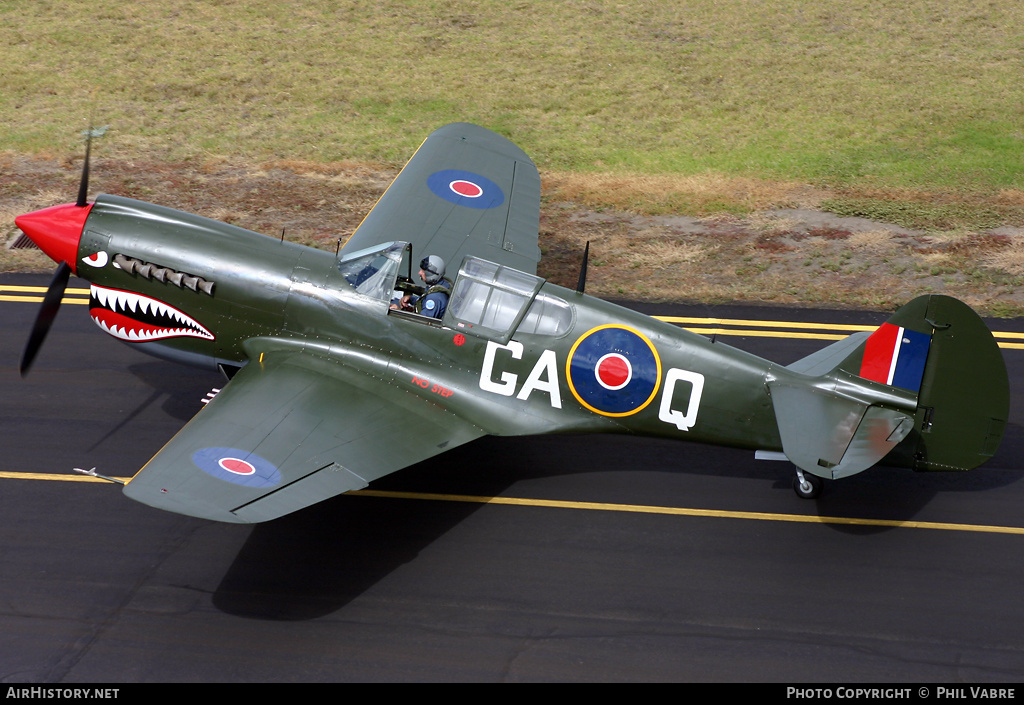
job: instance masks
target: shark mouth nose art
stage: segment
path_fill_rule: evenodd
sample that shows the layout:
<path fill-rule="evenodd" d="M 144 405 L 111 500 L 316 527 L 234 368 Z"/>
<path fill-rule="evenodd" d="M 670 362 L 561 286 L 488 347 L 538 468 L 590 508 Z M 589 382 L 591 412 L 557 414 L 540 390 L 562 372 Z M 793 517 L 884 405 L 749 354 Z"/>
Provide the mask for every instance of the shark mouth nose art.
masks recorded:
<path fill-rule="evenodd" d="M 213 341 L 215 336 L 190 316 L 171 306 L 155 299 L 132 292 L 92 285 L 90 292 L 90 316 L 103 330 L 118 339 L 130 342 L 145 342 L 176 337 L 190 337 Z"/>

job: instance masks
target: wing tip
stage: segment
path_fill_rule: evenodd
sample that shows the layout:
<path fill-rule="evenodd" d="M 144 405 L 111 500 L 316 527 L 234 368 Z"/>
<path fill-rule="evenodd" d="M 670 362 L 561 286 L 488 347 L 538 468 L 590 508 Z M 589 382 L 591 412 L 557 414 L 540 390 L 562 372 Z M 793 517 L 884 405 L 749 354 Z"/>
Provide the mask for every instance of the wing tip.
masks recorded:
<path fill-rule="evenodd" d="M 438 128 L 428 136 L 428 140 L 435 137 L 444 137 L 466 141 L 471 140 L 481 142 L 483 146 L 491 150 L 533 165 L 533 161 L 525 151 L 509 138 L 493 130 L 474 123 L 464 122 L 452 122 Z"/>

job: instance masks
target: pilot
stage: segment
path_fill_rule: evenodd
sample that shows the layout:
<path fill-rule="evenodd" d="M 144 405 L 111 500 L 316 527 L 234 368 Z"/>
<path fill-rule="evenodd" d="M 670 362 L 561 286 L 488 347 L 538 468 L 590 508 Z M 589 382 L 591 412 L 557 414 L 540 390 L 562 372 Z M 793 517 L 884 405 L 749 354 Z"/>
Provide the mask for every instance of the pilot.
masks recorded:
<path fill-rule="evenodd" d="M 413 310 L 417 313 L 438 319 L 442 318 L 447 307 L 452 283 L 444 277 L 445 271 L 445 264 L 443 259 L 436 255 L 429 255 L 421 260 L 418 274 L 427 286 L 423 294 L 419 296 L 407 295 L 400 300 L 392 303 L 390 309 Z"/>

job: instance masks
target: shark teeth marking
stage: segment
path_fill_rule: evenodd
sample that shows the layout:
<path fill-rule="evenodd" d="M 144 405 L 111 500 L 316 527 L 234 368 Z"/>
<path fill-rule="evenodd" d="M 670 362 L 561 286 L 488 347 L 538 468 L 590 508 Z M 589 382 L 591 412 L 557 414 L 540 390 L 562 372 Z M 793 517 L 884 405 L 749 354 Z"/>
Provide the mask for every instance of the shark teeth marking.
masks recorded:
<path fill-rule="evenodd" d="M 213 341 L 216 337 L 197 321 L 181 311 L 156 299 L 132 292 L 93 285 L 91 285 L 90 316 L 107 333 L 121 340 L 129 342 L 145 342 L 176 337 L 190 337 Z"/>

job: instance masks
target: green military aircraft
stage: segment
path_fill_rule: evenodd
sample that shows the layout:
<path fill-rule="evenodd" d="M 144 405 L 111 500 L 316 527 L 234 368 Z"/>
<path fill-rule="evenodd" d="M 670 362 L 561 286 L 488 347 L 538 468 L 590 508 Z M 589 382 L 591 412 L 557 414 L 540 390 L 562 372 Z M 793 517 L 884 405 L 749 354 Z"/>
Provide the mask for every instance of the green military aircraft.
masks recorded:
<path fill-rule="evenodd" d="M 125 495 L 155 507 L 212 520 L 243 523 L 270 520 L 344 492 L 487 434 L 518 435 L 572 432 L 633 433 L 744 448 L 796 465 L 795 491 L 803 497 L 817 496 L 823 478 L 843 478 L 881 463 L 921 470 L 969 470 L 994 455 L 1008 419 L 1009 393 L 1005 364 L 990 331 L 970 308 L 949 296 L 929 295 L 912 300 L 872 333 L 858 333 L 786 367 L 582 293 L 550 284 L 537 276 L 540 179 L 531 158 L 508 140 L 479 126 L 452 123 L 431 133 L 338 254 L 316 250 L 161 206 L 109 195 L 88 202 L 88 147 L 78 201 L 20 216 L 16 224 L 59 265 L 21 362 L 24 374 L 42 344 L 71 272 L 91 282 L 90 315 L 105 332 L 153 355 L 219 369 L 230 379 L 220 392 L 124 486 Z M 442 319 L 390 305 L 404 293 L 424 294 L 414 279 L 414 266 L 432 254 L 457 267 Z"/>

